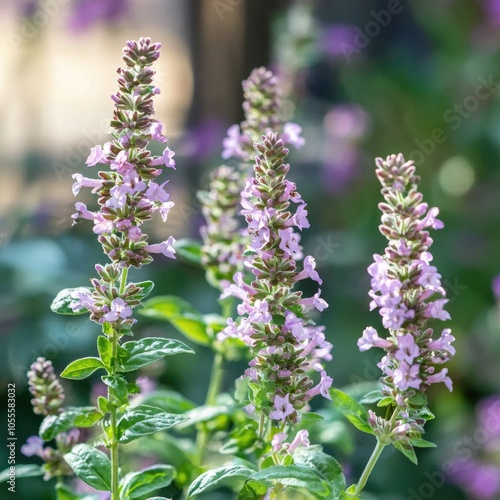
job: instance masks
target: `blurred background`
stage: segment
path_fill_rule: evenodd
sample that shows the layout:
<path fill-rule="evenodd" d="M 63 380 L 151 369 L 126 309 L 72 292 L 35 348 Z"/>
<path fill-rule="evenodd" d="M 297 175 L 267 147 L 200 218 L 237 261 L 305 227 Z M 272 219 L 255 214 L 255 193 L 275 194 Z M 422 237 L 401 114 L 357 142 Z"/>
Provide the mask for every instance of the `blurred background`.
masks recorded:
<path fill-rule="evenodd" d="M 32 414 L 24 375 L 38 355 L 52 359 L 58 373 L 75 357 L 94 355 L 98 327 L 86 319 L 56 316 L 48 307 L 61 288 L 86 285 L 103 256 L 88 223 L 70 227 L 74 204 L 71 175 L 86 170 L 84 162 L 92 145 L 107 142 L 116 74 L 124 41 L 146 35 L 163 44 L 155 82 L 162 90 L 156 101 L 157 118 L 165 123 L 170 147 L 176 152 L 177 170 L 170 178 L 169 191 L 176 205 L 168 223 L 152 226 L 153 237 L 188 237 L 198 239 L 203 220 L 195 192 L 206 187 L 209 172 L 221 163 L 222 140 L 228 127 L 243 118 L 241 82 L 255 66 L 268 65 L 280 78 L 285 98 L 284 117 L 302 124 L 306 147 L 291 154 L 292 176 L 308 205 L 311 227 L 303 236 L 305 253 L 315 256 L 323 282 L 323 295 L 331 307 L 320 316 L 334 345 L 334 358 L 328 369 L 337 387 L 379 378 L 377 352 L 359 353 L 355 343 L 366 325 L 380 326 L 379 314 L 368 311 L 369 278 L 366 271 L 374 253 L 383 253 L 385 239 L 378 233 L 380 192 L 374 173 L 374 158 L 400 152 L 416 163 L 427 203 L 438 206 L 446 229 L 434 234 L 433 255 L 448 294 L 457 354 L 450 368 L 455 387 L 451 396 L 443 386 L 430 390 L 431 408 L 437 418 L 428 424 L 427 439 L 438 442 L 438 448 L 418 450 L 419 467 L 386 449 L 367 488 L 377 500 L 500 499 L 500 283 L 492 284 L 500 269 L 500 90 L 500 0 L 370 0 L 346 2 L 287 0 L 268 2 L 229 0 L 0 0 L 0 97 L 0 386 L 2 391 L 0 469 L 6 468 L 5 435 L 7 383 L 16 383 L 18 447 L 37 431 L 41 418 Z M 206 313 L 217 310 L 217 293 L 206 283 L 202 271 L 181 260 L 160 259 L 140 272 L 141 280 L 154 276 L 156 294 L 178 294 Z M 196 364 L 189 371 L 175 358 L 143 375 L 202 404 L 212 354 L 198 346 Z M 372 437 L 353 433 L 354 447 L 327 443 L 355 482 L 373 447 Z M 37 479 L 18 479 L 15 498 L 53 499 L 53 484 Z M 64 385 L 68 404 L 88 405 L 93 379 Z M 177 336 L 170 326 L 141 318 L 141 334 Z M 241 365 L 228 368 L 226 389 L 241 372 Z M 18 463 L 34 463 L 18 452 Z M 0 497 L 8 496 L 5 482 Z"/>

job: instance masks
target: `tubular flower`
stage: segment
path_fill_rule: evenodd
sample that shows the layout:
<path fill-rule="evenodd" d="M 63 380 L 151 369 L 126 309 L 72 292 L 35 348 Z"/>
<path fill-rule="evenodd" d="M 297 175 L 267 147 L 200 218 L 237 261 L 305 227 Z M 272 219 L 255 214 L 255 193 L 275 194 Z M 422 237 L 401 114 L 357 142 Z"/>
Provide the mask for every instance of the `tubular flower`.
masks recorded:
<path fill-rule="evenodd" d="M 373 327 L 366 328 L 357 343 L 361 351 L 376 347 L 383 349 L 386 353 L 379 365 L 382 370 L 383 395 L 391 400 L 397 409 L 410 419 L 413 410 L 411 398 L 417 393 L 423 393 L 431 384 L 443 382 L 451 392 L 453 383 L 447 374 L 447 368 L 441 367 L 456 353 L 452 343 L 454 339 L 449 328 L 445 328 L 438 338 L 433 337 L 433 330 L 426 325 L 430 319 L 447 320 L 451 318 L 444 308 L 448 301 L 437 268 L 431 264 L 433 257 L 429 251 L 432 241 L 427 228 L 441 229 L 443 224 L 437 217 L 440 211 L 436 208 L 429 208 L 418 189 L 420 179 L 416 176 L 414 163 L 406 160 L 399 154 L 376 160 L 376 174 L 382 185 L 381 191 L 385 201 L 378 205 L 382 213 L 380 232 L 389 240 L 384 255 L 374 255 L 374 263 L 369 266 L 368 271 L 371 277 L 370 309 L 378 308 L 384 327 L 390 332 L 387 338 L 381 338 Z M 415 417 L 413 424 L 418 427 L 420 420 Z"/>
<path fill-rule="evenodd" d="M 203 240 L 202 261 L 208 271 L 209 281 L 222 289 L 235 273 L 243 271 L 241 252 L 246 243 L 241 243 L 244 239 L 236 213 L 239 205 L 241 191 L 249 174 L 249 168 L 255 156 L 254 143 L 260 141 L 263 133 L 274 132 L 281 132 L 284 142 L 291 144 L 298 148 L 303 146 L 305 142 L 301 135 L 301 127 L 294 123 L 283 124 L 280 115 L 282 105 L 277 79 L 272 72 L 262 67 L 253 70 L 247 80 L 243 81 L 244 99 L 243 105 L 245 120 L 240 124 L 232 125 L 228 130 L 228 136 L 224 139 L 222 157 L 226 159 L 234 158 L 240 161 L 239 168 L 235 169 L 224 165 L 215 170 L 211 177 L 208 191 L 199 192 L 198 196 L 202 204 L 202 211 L 207 223 L 201 230 Z"/>
<path fill-rule="evenodd" d="M 314 258 L 306 257 L 303 271 L 298 270 L 296 260 L 301 257 L 300 237 L 293 229 L 299 226 L 293 213 L 292 204 L 297 205 L 296 214 L 300 210 L 302 223 L 306 215 L 304 202 L 296 190 L 295 184 L 285 178 L 291 166 L 283 162 L 288 153 L 277 133 L 268 133 L 255 147 L 258 154 L 254 168 L 254 177 L 248 180 L 242 194 L 242 211 L 248 225 L 249 243 L 244 254 L 244 264 L 253 276 L 253 282 L 246 284 L 241 273 L 236 273 L 232 284 L 228 286 L 222 296 L 233 295 L 241 300 L 238 310 L 240 317 L 236 322 L 229 318 L 226 329 L 219 334 L 220 341 L 227 337 L 238 337 L 250 347 L 254 356 L 245 375 L 250 379 L 250 404 L 253 410 L 266 416 L 280 424 L 294 424 L 300 419 L 300 413 L 312 397 L 319 394 L 329 398 L 328 389 L 333 381 L 322 368 L 322 361 L 330 359 L 331 344 L 325 340 L 324 327 L 318 326 L 306 318 L 306 311 L 313 307 L 321 309 L 327 306 L 326 302 L 310 302 L 310 306 L 303 305 L 302 292 L 293 290 L 297 281 L 310 277 L 317 279 Z M 319 382 L 314 382 L 306 373 L 311 370 L 317 371 Z"/>
<path fill-rule="evenodd" d="M 111 97 L 115 104 L 114 116 L 111 122 L 113 140 L 105 144 L 93 147 L 86 162 L 87 166 L 106 165 L 109 170 L 98 172 L 98 180 L 88 179 L 78 173 L 74 175 L 73 193 L 77 195 L 82 187 L 91 187 L 98 197 L 99 211 L 89 211 L 84 203 L 76 202 L 75 222 L 82 218 L 93 221 L 96 233 L 105 253 L 111 260 L 112 264 L 95 266 L 100 278 L 92 280 L 93 290 L 83 291 L 72 305 L 74 311 L 89 310 L 92 320 L 100 323 L 109 322 L 118 327 L 129 328 L 134 322 L 131 309 L 139 304 L 141 288 L 130 282 L 121 294 L 116 284 L 122 270 L 132 266 L 138 268 L 153 261 L 151 254 L 160 253 L 170 258 L 175 258 L 174 238 L 170 237 L 162 243 L 148 243 L 148 237 L 141 229 L 142 224 L 152 218 L 154 213 L 159 213 L 165 222 L 173 205 L 164 187 L 167 182 L 158 183 L 157 179 L 163 168 L 175 168 L 174 153 L 167 146 L 160 157 L 155 157 L 146 149 L 151 139 L 164 143 L 168 140 L 162 135 L 162 124 L 151 118 L 154 113 L 153 96 L 160 91 L 153 83 L 154 72 L 150 67 L 159 57 L 160 44 L 152 43 L 149 38 L 142 38 L 137 41 L 128 41 L 123 50 L 124 67 L 118 69 L 118 92 Z"/>

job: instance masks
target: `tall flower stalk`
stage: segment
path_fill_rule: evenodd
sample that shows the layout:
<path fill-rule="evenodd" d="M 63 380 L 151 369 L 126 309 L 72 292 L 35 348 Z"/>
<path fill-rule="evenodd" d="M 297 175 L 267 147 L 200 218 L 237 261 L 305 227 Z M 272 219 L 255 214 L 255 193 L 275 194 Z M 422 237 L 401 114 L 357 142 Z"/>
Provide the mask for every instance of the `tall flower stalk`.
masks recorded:
<path fill-rule="evenodd" d="M 232 125 L 228 130 L 228 136 L 224 139 L 222 157 L 227 160 L 236 160 L 237 166 L 223 165 L 214 170 L 210 177 L 209 190 L 197 192 L 202 205 L 202 212 L 207 224 L 200 229 L 203 242 L 201 250 L 201 262 L 206 271 L 207 281 L 216 288 L 224 290 L 232 280 L 234 275 L 245 271 L 243 253 L 248 242 L 248 236 L 243 226 L 243 221 L 239 214 L 241 192 L 252 172 L 252 167 L 256 152 L 253 143 L 260 141 L 263 133 L 272 132 L 282 132 L 285 139 L 299 148 L 304 144 L 299 125 L 292 123 L 284 124 L 281 115 L 282 102 L 278 79 L 267 68 L 261 67 L 253 70 L 248 79 L 243 81 L 244 100 L 243 107 L 245 118 L 241 124 Z M 206 405 L 213 405 L 216 400 L 212 395 L 219 392 L 222 379 L 221 373 L 224 363 L 224 346 L 213 344 L 215 355 L 206 401 Z M 224 320 L 232 315 L 233 301 L 229 297 L 221 303 Z M 198 457 L 201 459 L 208 436 L 204 430 L 199 433 Z"/>
<path fill-rule="evenodd" d="M 382 213 L 380 232 L 389 240 L 384 255 L 374 254 L 374 262 L 368 269 L 371 278 L 370 309 L 379 309 L 383 325 L 388 331 L 388 336 L 381 338 L 373 327 L 366 328 L 357 343 L 362 352 L 376 346 L 386 352 L 379 365 L 383 373 L 380 406 L 388 407 L 387 417 L 379 417 L 370 409 L 368 422 L 377 438 L 377 447 L 357 486 L 356 494 L 360 493 L 384 446 L 392 443 L 410 458 L 414 457 L 413 446 L 425 445 L 419 437 L 423 434 L 425 421 L 433 416 L 426 407 L 425 391 L 431 385 L 442 381 L 451 392 L 452 382 L 444 365 L 454 354 L 453 337 L 449 328 L 445 328 L 437 338 L 428 324 L 431 320 L 447 321 L 451 317 L 444 307 L 448 301 L 437 268 L 431 264 L 433 257 L 429 250 L 432 244 L 428 229 L 441 229 L 444 225 L 437 217 L 439 213 L 438 207 L 429 208 L 418 189 L 420 178 L 416 176 L 414 163 L 406 160 L 399 154 L 376 160 L 376 174 L 382 186 L 381 192 L 385 201 L 378 205 Z"/>
<path fill-rule="evenodd" d="M 238 337 L 250 347 L 253 357 L 245 374 L 249 381 L 247 413 L 256 415 L 259 420 L 259 435 L 264 443 L 273 442 L 274 451 L 283 450 L 287 434 L 300 419 L 310 399 L 318 393 L 330 399 L 328 391 L 332 381 L 323 368 L 322 361 L 331 359 L 331 344 L 325 340 L 324 327 L 315 325 L 306 315 L 312 309 L 322 310 L 328 306 L 320 296 L 320 290 L 312 298 L 303 298 L 301 292 L 293 290 L 298 281 L 310 278 L 321 284 L 321 279 L 316 271 L 314 257 L 306 256 L 302 270 L 297 269 L 297 262 L 302 256 L 299 234 L 294 229 L 309 228 L 306 205 L 297 191 L 294 183 L 286 179 L 290 166 L 284 162 L 288 152 L 278 134 L 270 132 L 255 147 L 257 154 L 253 177 L 248 180 L 242 194 L 242 214 L 246 218 L 250 241 L 244 254 L 244 266 L 251 272 L 253 281 L 245 283 L 242 273 L 238 273 L 223 295 L 232 295 L 242 301 L 238 307 L 239 318 L 236 322 L 231 319 L 219 338 Z M 319 381 L 315 382 L 307 374 L 311 371 L 319 372 Z M 307 434 L 302 437 L 305 443 Z"/>
<path fill-rule="evenodd" d="M 63 377 L 79 380 L 99 369 L 104 369 L 107 374 L 101 378 L 108 387 L 107 398 L 98 397 L 98 405 L 89 423 L 101 422 L 103 428 L 102 441 L 110 453 L 110 470 L 109 481 L 96 482 L 79 474 L 83 457 L 106 470 L 107 459 L 95 449 L 77 447 L 65 458 L 80 478 L 98 489 L 110 489 L 112 500 L 118 500 L 120 489 L 127 491 L 127 478 L 121 479 L 119 469 L 119 445 L 160 430 L 164 430 L 184 420 L 185 416 L 169 414 L 158 408 L 146 405 L 131 407 L 128 396 L 133 388 L 124 375 L 167 355 L 193 351 L 181 342 L 158 338 L 147 338 L 132 342 L 123 342 L 124 337 L 133 335 L 132 328 L 137 320 L 133 318 L 133 310 L 153 288 L 153 282 L 132 283 L 127 279 L 130 267 L 140 268 L 153 260 L 151 254 L 161 253 L 170 258 L 175 258 L 172 235 L 160 243 L 150 243 L 141 226 L 157 212 L 165 222 L 173 204 L 164 188 L 168 181 L 156 182 L 164 168 L 175 169 L 174 154 L 167 146 L 160 157 L 152 156 L 147 147 L 150 140 L 166 143 L 161 123 L 153 119 L 153 97 L 160 92 L 153 82 L 154 71 L 150 68 L 159 56 L 160 44 L 154 43 L 148 38 L 142 38 L 137 41 L 128 41 L 123 50 L 124 67 L 118 69 L 118 92 L 111 97 L 115 104 L 114 116 L 111 122 L 113 140 L 103 145 L 96 145 L 85 163 L 90 167 L 99 164 L 109 167 L 107 171 L 99 171 L 97 179 L 88 178 L 78 173 L 74 175 L 73 193 L 77 195 L 82 187 L 89 187 L 97 195 L 98 211 L 90 211 L 84 203 L 77 202 L 74 220 L 88 219 L 94 223 L 93 230 L 111 262 L 95 266 L 99 278 L 91 278 L 91 287 L 65 290 L 56 297 L 52 307 L 56 312 L 80 314 L 88 311 L 91 320 L 102 326 L 102 332 L 97 343 L 99 358 L 84 358 L 73 362 L 62 373 Z M 165 466 L 157 466 L 159 476 L 167 474 Z M 136 427 L 139 421 L 150 421 L 146 427 Z"/>

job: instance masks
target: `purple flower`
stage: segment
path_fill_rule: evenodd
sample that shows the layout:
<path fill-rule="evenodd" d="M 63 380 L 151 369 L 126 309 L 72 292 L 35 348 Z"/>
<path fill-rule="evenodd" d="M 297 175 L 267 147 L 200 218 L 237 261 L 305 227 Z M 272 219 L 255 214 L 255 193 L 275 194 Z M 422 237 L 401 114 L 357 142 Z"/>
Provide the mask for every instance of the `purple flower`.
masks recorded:
<path fill-rule="evenodd" d="M 287 394 L 283 397 L 277 395 L 275 396 L 273 405 L 274 411 L 270 413 L 269 417 L 272 419 L 277 420 L 284 422 L 288 416 L 294 413 L 295 409 L 289 401 L 290 394 Z"/>
<path fill-rule="evenodd" d="M 132 310 L 130 306 L 121 298 L 115 298 L 111 303 L 111 307 L 109 311 L 102 317 L 101 321 L 114 322 L 118 320 L 119 318 L 126 319 L 132 315 Z"/>
<path fill-rule="evenodd" d="M 383 349 L 386 353 L 379 365 L 384 374 L 381 380 L 384 386 L 381 394 L 392 399 L 396 414 L 404 416 L 400 429 L 397 434 L 391 426 L 391 432 L 400 439 L 407 423 L 412 428 L 419 429 L 421 419 L 417 410 L 408 405 L 407 400 L 416 391 L 423 392 L 433 383 L 443 383 L 451 391 L 453 386 L 446 367 L 436 371 L 436 366 L 447 362 L 456 352 L 451 345 L 454 339 L 449 328 L 444 330 L 438 339 L 432 338 L 433 330 L 425 327 L 428 319 L 447 320 L 451 317 L 444 307 L 448 301 L 437 268 L 428 264 L 432 259 L 429 249 L 432 243 L 426 228 L 442 229 L 443 223 L 437 217 L 439 210 L 422 202 L 422 196 L 418 191 L 419 178 L 415 174 L 414 162 L 406 162 L 401 154 L 384 159 L 376 159 L 376 173 L 382 185 L 382 193 L 386 201 L 379 204 L 382 215 L 381 233 L 389 240 L 384 255 L 375 255 L 373 264 L 369 265 L 368 272 L 371 276 L 370 309 L 378 308 L 385 328 L 389 330 L 388 339 L 382 339 L 372 327 L 366 328 L 357 343 L 361 351 L 376 347 Z M 376 432 L 385 433 L 386 423 L 373 420 Z"/>
<path fill-rule="evenodd" d="M 37 456 L 42 457 L 44 448 L 44 440 L 38 436 L 30 436 L 25 444 L 21 446 L 20 450 L 22 454 L 28 457 Z"/>
<path fill-rule="evenodd" d="M 282 135 L 282 139 L 285 144 L 290 144 L 299 149 L 305 145 L 305 139 L 301 135 L 302 131 L 302 127 L 294 122 L 289 122 L 284 125 Z"/>
<path fill-rule="evenodd" d="M 235 273 L 233 284 L 226 286 L 222 297 L 234 296 L 242 301 L 237 310 L 240 317 L 237 321 L 228 320 L 227 326 L 219 336 L 220 340 L 233 336 L 238 338 L 250 346 L 254 357 L 246 374 L 251 380 L 250 402 L 254 404 L 256 413 L 263 413 L 270 418 L 293 424 L 297 421 L 300 412 L 311 398 L 319 394 L 329 399 L 329 389 L 333 381 L 326 373 L 321 362 L 330 359 L 331 344 L 325 340 L 324 327 L 311 325 L 305 317 L 305 311 L 314 308 L 322 311 L 328 304 L 320 298 L 320 292 L 307 299 L 302 299 L 300 293 L 291 291 L 298 281 L 308 278 L 321 283 L 313 256 L 305 256 L 302 270 L 297 270 L 297 263 L 302 254 L 299 235 L 295 230 L 302 222 L 304 204 L 293 183 L 288 183 L 285 177 L 290 167 L 282 162 L 287 152 L 277 134 L 269 133 L 256 146 L 257 155 L 254 176 L 247 182 L 242 193 L 242 213 L 246 218 L 249 243 L 243 259 L 245 266 L 256 280 L 246 284 L 242 273 Z M 268 401 L 254 400 L 252 394 L 265 387 L 268 395 Z M 320 381 L 316 386 L 306 373 L 312 370 L 320 371 Z M 291 204 L 298 205 L 295 214 Z M 301 215 L 296 217 L 298 209 Z"/>
<path fill-rule="evenodd" d="M 76 31 L 81 31 L 87 29 L 93 24 L 102 21 L 109 23 L 115 23 L 128 14 L 128 0 L 79 0 L 75 5 L 70 22 L 71 28 Z"/>
<path fill-rule="evenodd" d="M 304 429 L 298 431 L 295 437 L 289 446 L 288 451 L 291 455 L 298 447 L 306 447 L 310 446 L 309 435 L 308 431 Z"/>
<path fill-rule="evenodd" d="M 499 274 L 497 275 L 496 275 L 492 282 L 492 289 L 496 300 L 500 302 L 500 274 Z"/>

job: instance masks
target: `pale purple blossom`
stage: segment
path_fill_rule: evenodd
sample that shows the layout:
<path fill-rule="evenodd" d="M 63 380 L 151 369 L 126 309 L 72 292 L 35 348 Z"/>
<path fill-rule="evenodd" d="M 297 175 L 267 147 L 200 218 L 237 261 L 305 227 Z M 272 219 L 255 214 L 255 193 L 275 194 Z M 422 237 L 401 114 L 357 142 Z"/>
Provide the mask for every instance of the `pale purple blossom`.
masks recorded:
<path fill-rule="evenodd" d="M 283 397 L 277 395 L 275 396 L 273 405 L 274 409 L 269 416 L 272 419 L 284 422 L 288 416 L 294 413 L 295 409 L 289 400 L 290 394 L 287 394 Z"/>
<path fill-rule="evenodd" d="M 144 248 L 147 252 L 152 253 L 160 253 L 166 256 L 166 257 L 175 259 L 175 250 L 173 247 L 175 240 L 171 235 L 168 239 L 160 243 L 148 245 L 147 244 Z"/>
<path fill-rule="evenodd" d="M 31 436 L 27 438 L 26 443 L 22 445 L 20 449 L 21 453 L 27 457 L 37 456 L 42 458 L 44 449 L 44 440 L 38 436 Z"/>
<path fill-rule="evenodd" d="M 310 446 L 309 436 L 309 432 L 307 430 L 303 429 L 298 431 L 295 437 L 290 444 L 288 448 L 288 451 L 291 455 L 297 448 L 302 447 L 306 447 Z"/>
<path fill-rule="evenodd" d="M 284 125 L 282 135 L 282 139 L 285 144 L 290 144 L 297 148 L 302 148 L 305 144 L 305 140 L 302 136 L 302 127 L 296 123 L 289 122 Z"/>
<path fill-rule="evenodd" d="M 117 321 L 119 318 L 126 319 L 132 315 L 132 309 L 123 299 L 118 297 L 111 302 L 111 306 L 109 311 L 102 317 L 102 321 L 113 322 Z"/>

